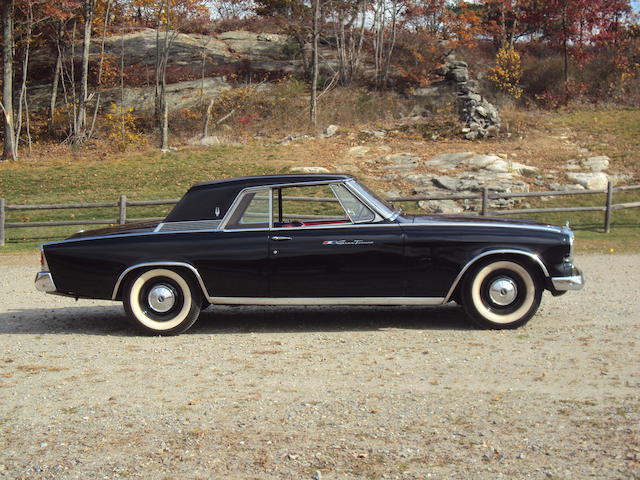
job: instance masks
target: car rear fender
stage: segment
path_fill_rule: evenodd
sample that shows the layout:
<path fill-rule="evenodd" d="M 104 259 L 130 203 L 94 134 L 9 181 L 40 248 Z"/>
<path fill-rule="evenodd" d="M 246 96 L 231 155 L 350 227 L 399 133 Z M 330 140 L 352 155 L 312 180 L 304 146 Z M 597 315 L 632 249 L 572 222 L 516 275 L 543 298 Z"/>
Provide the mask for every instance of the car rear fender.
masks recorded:
<path fill-rule="evenodd" d="M 113 290 L 112 300 L 117 300 L 121 298 L 122 288 L 125 284 L 128 277 L 136 272 L 153 268 L 165 267 L 174 270 L 178 269 L 188 271 L 193 280 L 197 282 L 205 298 L 209 300 L 210 296 L 202 279 L 202 278 L 197 269 L 192 265 L 186 262 L 164 261 L 160 261 L 156 262 L 146 262 L 130 266 L 122 272 L 117 280 Z"/>

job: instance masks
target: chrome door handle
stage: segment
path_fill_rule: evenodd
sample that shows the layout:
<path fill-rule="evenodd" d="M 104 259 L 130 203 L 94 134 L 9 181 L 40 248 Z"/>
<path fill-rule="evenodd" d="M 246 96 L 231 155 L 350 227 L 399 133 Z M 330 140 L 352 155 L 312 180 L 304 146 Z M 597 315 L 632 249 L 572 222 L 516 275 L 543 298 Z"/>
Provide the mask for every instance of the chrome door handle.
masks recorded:
<path fill-rule="evenodd" d="M 292 240 L 292 237 L 286 236 L 274 236 L 270 238 L 275 241 L 283 241 Z"/>

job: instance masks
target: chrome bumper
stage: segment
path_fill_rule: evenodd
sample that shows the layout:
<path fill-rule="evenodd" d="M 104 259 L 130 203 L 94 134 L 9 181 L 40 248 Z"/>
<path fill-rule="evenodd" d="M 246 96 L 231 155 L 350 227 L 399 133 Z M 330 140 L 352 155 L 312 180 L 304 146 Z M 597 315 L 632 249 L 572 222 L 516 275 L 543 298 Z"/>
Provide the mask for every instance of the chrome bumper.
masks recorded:
<path fill-rule="evenodd" d="M 574 269 L 575 273 L 574 275 L 562 277 L 552 277 L 551 279 L 554 289 L 558 291 L 578 290 L 582 289 L 585 283 L 584 277 L 581 271 L 578 268 Z"/>
<path fill-rule="evenodd" d="M 56 292 L 56 287 L 53 281 L 52 276 L 50 272 L 39 272 L 36 276 L 35 283 L 36 289 L 42 292 L 48 293 L 52 293 Z"/>

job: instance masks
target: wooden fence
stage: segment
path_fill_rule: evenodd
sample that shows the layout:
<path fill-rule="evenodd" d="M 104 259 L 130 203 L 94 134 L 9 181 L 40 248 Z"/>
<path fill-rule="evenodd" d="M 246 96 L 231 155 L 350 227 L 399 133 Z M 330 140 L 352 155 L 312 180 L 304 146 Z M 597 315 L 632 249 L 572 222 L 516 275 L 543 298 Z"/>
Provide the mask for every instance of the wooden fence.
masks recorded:
<path fill-rule="evenodd" d="M 640 189 L 640 185 L 614 187 L 610 181 L 606 190 L 576 190 L 533 192 L 505 193 L 492 192 L 486 187 L 479 192 L 470 194 L 418 196 L 387 198 L 393 202 L 414 202 L 434 200 L 479 200 L 481 204 L 480 215 L 506 215 L 553 212 L 573 212 L 596 211 L 604 212 L 604 232 L 610 233 L 613 211 L 623 209 L 640 207 L 640 202 L 633 202 L 613 204 L 613 193 Z M 160 221 L 164 217 L 132 218 L 127 218 L 127 207 L 144 206 L 175 205 L 180 199 L 151 200 L 147 201 L 128 201 L 125 195 L 121 195 L 117 202 L 60 204 L 20 205 L 5 204 L 5 199 L 0 198 L 0 246 L 5 245 L 5 231 L 9 228 L 27 228 L 84 225 L 124 224 L 142 221 Z M 513 209 L 490 210 L 488 201 L 498 199 L 544 197 L 575 195 L 596 195 L 605 194 L 604 204 L 599 206 Z M 6 222 L 6 211 L 24 211 L 74 209 L 94 209 L 97 208 L 118 208 L 118 218 L 89 220 L 48 221 L 34 222 Z"/>

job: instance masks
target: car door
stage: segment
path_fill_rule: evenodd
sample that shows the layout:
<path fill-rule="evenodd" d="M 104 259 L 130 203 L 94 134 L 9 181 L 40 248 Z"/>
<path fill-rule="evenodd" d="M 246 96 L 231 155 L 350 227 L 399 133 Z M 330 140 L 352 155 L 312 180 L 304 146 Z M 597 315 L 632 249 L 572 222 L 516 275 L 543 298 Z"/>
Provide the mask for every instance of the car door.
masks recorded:
<path fill-rule="evenodd" d="M 270 296 L 276 298 L 380 297 L 396 297 L 404 295 L 404 277 L 403 234 L 398 225 L 381 219 L 341 184 L 290 187 L 274 189 L 272 223 L 269 239 L 270 280 L 269 285 Z"/>
<path fill-rule="evenodd" d="M 266 188 L 253 188 L 244 192 L 235 203 L 228 219 L 225 219 L 220 230 L 209 235 L 207 245 L 188 253 L 194 258 L 212 297 L 256 297 L 260 298 L 268 296 L 269 269 L 268 246 L 270 202 L 270 190 Z"/>

